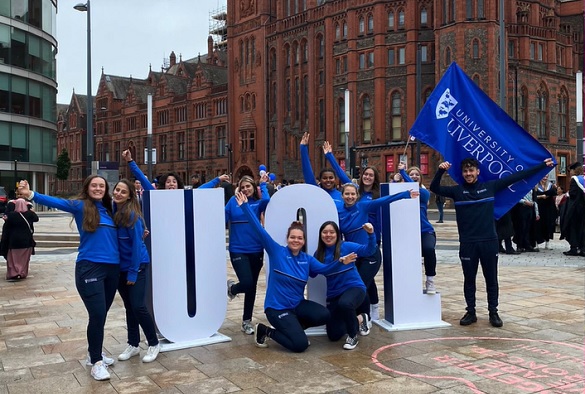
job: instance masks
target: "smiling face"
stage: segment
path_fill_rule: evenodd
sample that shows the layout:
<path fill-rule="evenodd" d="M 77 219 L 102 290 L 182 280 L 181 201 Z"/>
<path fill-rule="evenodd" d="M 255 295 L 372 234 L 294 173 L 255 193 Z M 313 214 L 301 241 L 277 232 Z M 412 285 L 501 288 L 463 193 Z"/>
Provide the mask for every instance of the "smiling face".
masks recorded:
<path fill-rule="evenodd" d="M 287 239 L 287 244 L 293 255 L 297 255 L 302 249 L 305 243 L 305 240 L 303 231 L 299 229 L 290 229 Z"/>
<path fill-rule="evenodd" d="M 335 245 L 337 241 L 337 233 L 333 227 L 332 225 L 326 225 L 321 231 L 320 235 L 321 239 L 326 246 L 330 247 Z"/>
<path fill-rule="evenodd" d="M 142 190 L 142 188 L 141 184 L 139 180 L 135 180 L 134 183 L 135 189 L 138 191 Z"/>
<path fill-rule="evenodd" d="M 413 181 L 419 183 L 421 178 L 420 173 L 418 170 L 414 170 L 414 169 L 410 171 L 409 174 L 408 174 Z"/>
<path fill-rule="evenodd" d="M 320 180 L 320 184 L 322 188 L 327 190 L 331 190 L 335 188 L 335 174 L 332 172 L 328 171 L 324 171 L 321 175 Z"/>
<path fill-rule="evenodd" d="M 130 200 L 130 191 L 128 187 L 125 183 L 121 182 L 119 182 L 115 185 L 113 193 L 113 199 L 115 203 L 119 206 L 123 205 L 124 204 L 128 201 Z"/>
<path fill-rule="evenodd" d="M 365 169 L 362 175 L 362 182 L 365 188 L 367 189 L 372 187 L 375 181 L 376 176 L 375 175 L 374 170 L 370 168 L 366 168 L 368 169 Z"/>
<path fill-rule="evenodd" d="M 476 182 L 477 182 L 480 171 L 477 167 L 467 166 L 468 167 L 464 167 L 462 171 L 462 175 L 464 179 L 467 184 L 472 184 Z"/>
<path fill-rule="evenodd" d="M 106 180 L 100 177 L 94 177 L 90 182 L 88 186 L 87 194 L 91 199 L 96 200 L 102 200 L 106 192 Z"/>
<path fill-rule="evenodd" d="M 165 189 L 169 190 L 173 190 L 178 188 L 178 183 L 177 179 L 172 175 L 169 175 L 165 181 Z"/>
<path fill-rule="evenodd" d="M 239 187 L 241 192 L 245 194 L 247 198 L 248 197 L 252 197 L 254 193 L 254 185 L 249 182 L 245 181 L 241 181 Z"/>
<path fill-rule="evenodd" d="M 349 184 L 350 185 L 345 185 L 342 192 L 342 197 L 345 204 L 345 205 L 349 207 L 354 205 L 357 201 L 358 197 L 358 193 L 357 189 L 355 185 Z"/>

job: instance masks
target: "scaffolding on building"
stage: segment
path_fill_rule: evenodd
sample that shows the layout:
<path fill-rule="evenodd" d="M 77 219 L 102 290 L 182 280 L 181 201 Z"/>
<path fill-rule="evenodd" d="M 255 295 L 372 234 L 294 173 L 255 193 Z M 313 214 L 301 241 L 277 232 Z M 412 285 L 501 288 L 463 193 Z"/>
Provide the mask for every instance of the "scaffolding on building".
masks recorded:
<path fill-rule="evenodd" d="M 225 5 L 217 9 L 210 11 L 209 16 L 209 33 L 213 40 L 214 44 L 214 48 L 219 49 L 227 49 L 227 7 Z"/>

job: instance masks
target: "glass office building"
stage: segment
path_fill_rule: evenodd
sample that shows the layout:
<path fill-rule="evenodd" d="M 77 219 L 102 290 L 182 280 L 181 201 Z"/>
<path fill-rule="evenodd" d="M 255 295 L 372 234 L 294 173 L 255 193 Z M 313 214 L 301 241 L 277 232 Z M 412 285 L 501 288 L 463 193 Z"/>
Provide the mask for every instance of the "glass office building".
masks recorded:
<path fill-rule="evenodd" d="M 28 179 L 34 190 L 48 193 L 49 176 L 56 173 L 56 97 L 57 91 L 55 58 L 57 53 L 56 24 L 57 0 L 0 0 L 0 184 L 8 192 L 14 189 L 16 179 Z"/>

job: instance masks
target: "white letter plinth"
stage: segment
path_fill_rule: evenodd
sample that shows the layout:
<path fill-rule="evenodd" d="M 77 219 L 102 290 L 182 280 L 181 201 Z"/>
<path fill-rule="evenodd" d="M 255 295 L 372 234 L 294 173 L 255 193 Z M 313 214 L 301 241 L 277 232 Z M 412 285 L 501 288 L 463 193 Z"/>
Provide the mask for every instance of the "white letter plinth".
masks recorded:
<path fill-rule="evenodd" d="M 227 309 L 226 281 L 227 277 L 225 241 L 225 222 L 223 189 L 167 190 L 149 191 L 143 201 L 143 209 L 150 234 L 147 240 L 150 244 L 152 309 L 155 323 L 159 332 L 166 340 L 161 341 L 162 351 L 167 351 L 229 341 L 232 339 L 217 332 L 223 323 Z"/>
<path fill-rule="evenodd" d="M 317 248 L 320 235 L 319 228 L 325 221 L 333 221 L 338 224 L 337 209 L 333 200 L 324 190 L 313 185 L 301 184 L 295 184 L 281 189 L 272 196 L 265 213 L 265 228 L 274 240 L 286 247 L 287 230 L 293 221 L 300 220 L 305 225 L 306 237 L 306 253 L 312 256 Z M 309 279 L 307 287 L 308 299 L 326 306 L 326 280 L 324 276 L 320 275 Z M 306 335 L 326 335 L 325 326 L 306 329 Z M 269 271 L 269 259 L 267 255 L 265 261 L 267 276 Z"/>
<path fill-rule="evenodd" d="M 421 248 L 420 199 L 402 199 L 382 208 L 382 225 L 384 285 L 384 319 L 373 322 L 389 331 L 435 328 L 440 327 L 447 327 L 451 325 L 441 320 L 441 294 L 429 295 L 423 293 L 422 279 Z M 418 190 L 418 183 L 407 183 L 381 184 L 381 196 L 395 194 L 409 189 Z"/>

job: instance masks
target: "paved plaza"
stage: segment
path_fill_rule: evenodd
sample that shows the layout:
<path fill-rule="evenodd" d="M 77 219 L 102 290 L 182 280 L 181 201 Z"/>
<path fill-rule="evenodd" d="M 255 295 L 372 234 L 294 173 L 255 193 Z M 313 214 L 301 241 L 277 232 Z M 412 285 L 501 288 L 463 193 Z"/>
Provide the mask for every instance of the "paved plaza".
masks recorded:
<path fill-rule="evenodd" d="M 342 350 L 342 342 L 331 343 L 326 337 L 311 337 L 311 345 L 305 353 L 293 354 L 270 340 L 268 349 L 255 348 L 253 338 L 240 332 L 243 295 L 228 303 L 227 316 L 219 332 L 232 338 L 230 342 L 161 353 L 155 362 L 146 364 L 136 357 L 124 362 L 117 362 L 110 369 L 111 381 L 95 382 L 85 364 L 87 314 L 74 285 L 75 248 L 69 243 L 51 243 L 51 237 L 76 234 L 68 215 L 55 212 L 39 213 L 40 222 L 35 224 L 37 237 L 44 240 L 32 260 L 29 279 L 18 282 L 4 281 L 6 262 L 0 257 L 0 393 L 224 393 L 228 392 L 259 393 L 585 393 L 584 357 L 585 257 L 566 257 L 561 252 L 568 249 L 564 241 L 553 240 L 550 250 L 511 256 L 500 255 L 500 315 L 504 322 L 503 328 L 492 328 L 488 321 L 483 278 L 478 274 L 478 323 L 465 327 L 458 324 L 465 311 L 462 274 L 458 259 L 456 226 L 452 220 L 436 225 L 438 262 L 436 284 L 442 298 L 442 320 L 452 325 L 445 328 L 388 332 L 375 325 L 368 337 L 360 337 L 359 345 L 352 351 Z M 108 316 L 104 346 L 106 353 L 116 356 L 126 348 L 125 316 L 121 299 L 117 296 Z M 253 320 L 267 323 L 262 308 L 265 291 L 265 280 L 262 272 Z M 381 295 L 383 289 L 382 272 L 376 277 Z M 228 277 L 237 279 L 227 258 Z"/>

